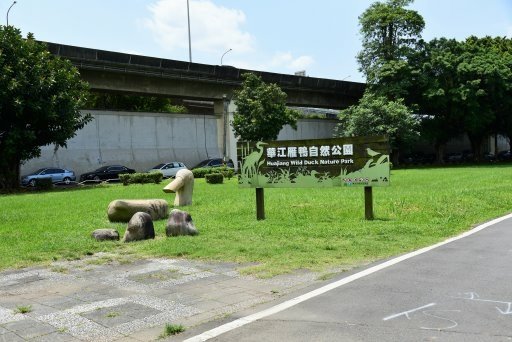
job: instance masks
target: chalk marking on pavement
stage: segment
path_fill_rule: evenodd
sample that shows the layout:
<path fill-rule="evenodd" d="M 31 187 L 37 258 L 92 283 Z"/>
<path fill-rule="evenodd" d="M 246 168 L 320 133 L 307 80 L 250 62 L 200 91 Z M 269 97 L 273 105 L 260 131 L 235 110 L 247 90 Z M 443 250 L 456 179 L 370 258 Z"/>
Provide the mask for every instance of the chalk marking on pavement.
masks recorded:
<path fill-rule="evenodd" d="M 426 330 L 434 330 L 438 331 L 442 330 L 446 330 L 454 328 L 459 325 L 458 324 L 457 322 L 447 318 L 431 314 L 428 312 L 461 312 L 461 310 L 428 310 L 423 312 L 424 315 L 448 321 L 452 323 L 452 325 L 446 327 L 434 328 L 424 327 L 420 327 L 421 329 Z"/>
<path fill-rule="evenodd" d="M 409 314 L 420 310 L 426 308 L 436 305 L 436 303 L 431 303 L 414 309 L 399 313 L 383 318 L 383 321 L 385 321 L 399 317 L 404 315 L 409 319 L 410 319 Z"/>
<path fill-rule="evenodd" d="M 512 314 L 512 302 L 508 302 L 495 300 L 484 299 L 480 299 L 478 294 L 474 292 L 467 292 L 469 293 L 464 293 L 470 297 L 466 298 L 462 297 L 462 299 L 481 302 L 487 302 L 500 304 L 504 304 L 508 305 L 506 310 L 502 310 L 501 308 L 497 307 L 495 307 L 500 313 L 504 315 L 508 315 Z"/>
<path fill-rule="evenodd" d="M 469 236 L 498 223 L 508 219 L 512 218 L 512 214 L 504 216 L 478 226 L 455 237 L 453 237 L 441 242 L 395 258 L 369 268 L 362 271 L 339 280 L 287 301 L 276 305 L 267 309 L 235 320 L 185 340 L 184 342 L 194 342 L 205 341 L 245 325 L 280 312 L 315 297 L 369 275 L 414 257 L 425 253 L 442 246 Z"/>

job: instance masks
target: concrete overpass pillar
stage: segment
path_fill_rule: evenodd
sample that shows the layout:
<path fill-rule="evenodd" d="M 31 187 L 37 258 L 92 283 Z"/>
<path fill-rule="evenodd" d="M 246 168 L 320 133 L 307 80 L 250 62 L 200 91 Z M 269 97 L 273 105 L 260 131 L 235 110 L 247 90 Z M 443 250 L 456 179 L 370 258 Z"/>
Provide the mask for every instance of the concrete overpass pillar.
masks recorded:
<path fill-rule="evenodd" d="M 237 143 L 238 139 L 236 138 L 235 133 L 232 127 L 231 123 L 233 120 L 234 113 L 237 111 L 237 107 L 232 99 L 228 106 L 228 128 L 229 126 L 227 138 L 228 144 L 227 143 L 228 149 L 228 155 L 233 161 L 236 170 L 238 171 L 237 148 Z"/>
<path fill-rule="evenodd" d="M 236 110 L 236 106 L 232 100 L 225 96 L 223 99 L 215 100 L 214 103 L 214 113 L 217 118 L 218 146 L 220 151 L 222 151 L 222 157 L 227 160 L 232 159 L 236 169 L 238 168 L 236 160 L 236 143 L 237 141 L 230 122 L 233 120 L 233 115 Z"/>

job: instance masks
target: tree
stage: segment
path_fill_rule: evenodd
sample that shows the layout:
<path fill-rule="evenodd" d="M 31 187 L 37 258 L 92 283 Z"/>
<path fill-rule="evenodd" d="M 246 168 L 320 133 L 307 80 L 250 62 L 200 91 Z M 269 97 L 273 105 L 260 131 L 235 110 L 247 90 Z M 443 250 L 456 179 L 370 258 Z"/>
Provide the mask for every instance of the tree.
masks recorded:
<path fill-rule="evenodd" d="M 509 74 L 509 81 L 506 83 L 508 87 L 504 88 L 505 95 L 497 93 L 501 99 L 498 98 L 495 104 L 496 112 L 496 119 L 494 129 L 494 135 L 501 134 L 507 137 L 509 142 L 509 150 L 512 149 L 512 82 L 510 73 L 512 73 L 512 38 L 497 37 L 492 40 L 493 49 L 501 54 L 503 62 L 507 67 Z M 498 152 L 497 140 L 495 140 L 495 151 Z"/>
<path fill-rule="evenodd" d="M 19 168 L 22 162 L 40 155 L 40 146 L 54 144 L 58 147 L 65 147 L 68 140 L 92 118 L 88 115 L 82 115 L 79 110 L 85 102 L 87 93 L 87 84 L 80 79 L 77 69 L 68 61 L 52 56 L 47 50 L 44 44 L 35 41 L 33 35 L 29 34 L 26 40 L 22 38 L 20 30 L 10 26 L 0 26 L 0 189 L 11 190 L 19 186 Z"/>
<path fill-rule="evenodd" d="M 242 88 L 235 92 L 235 102 L 237 109 L 232 124 L 235 134 L 243 140 L 250 141 L 254 141 L 275 140 L 283 126 L 289 124 L 295 129 L 297 128 L 297 121 L 299 113 L 286 107 L 286 101 L 287 95 L 275 84 L 267 84 L 263 82 L 261 78 L 252 73 L 247 73 L 242 75 L 243 79 Z"/>
<path fill-rule="evenodd" d="M 478 161 L 482 156 L 483 151 L 482 147 L 484 139 L 491 134 L 495 135 L 499 133 L 510 136 L 512 124 L 512 39 L 498 37 L 494 38 L 489 37 L 479 38 L 473 36 L 468 38 L 465 42 L 464 64 L 460 68 L 463 74 L 463 80 L 467 83 L 474 84 L 473 92 L 477 101 L 472 111 L 466 116 L 465 127 L 472 145 L 473 151 Z"/>
<path fill-rule="evenodd" d="M 358 105 L 352 106 L 340 112 L 340 122 L 337 127 L 335 134 L 341 137 L 346 136 L 385 135 L 389 136 L 392 153 L 392 157 L 393 163 L 398 164 L 399 156 L 399 151 L 408 145 L 419 136 L 419 121 L 405 105 L 402 100 L 392 101 L 383 96 L 379 96 L 367 91 L 363 96 Z"/>
<path fill-rule="evenodd" d="M 443 163 L 444 150 L 446 143 L 451 139 L 464 133 L 463 126 L 463 112 L 460 105 L 458 77 L 458 66 L 463 49 L 460 43 L 453 39 L 440 38 L 442 39 L 435 39 L 426 44 L 422 53 L 422 57 L 417 59 L 419 67 L 422 71 L 423 82 L 422 83 L 422 95 L 419 100 L 420 108 L 420 112 L 424 114 L 424 119 L 422 123 L 422 135 L 434 143 L 438 163 Z"/>
<path fill-rule="evenodd" d="M 172 104 L 171 99 L 163 97 L 136 95 L 127 95 L 111 93 L 91 92 L 87 102 L 85 105 L 87 109 L 93 109 L 122 110 L 142 112 L 174 113 L 187 113 L 187 108 L 182 105 L 176 105 Z"/>
<path fill-rule="evenodd" d="M 421 47 L 421 33 L 425 25 L 423 18 L 417 12 L 404 8 L 414 1 L 412 0 L 388 0 L 384 3 L 378 2 L 373 4 L 359 17 L 360 27 L 360 32 L 362 36 L 362 51 L 358 54 L 357 59 L 360 66 L 360 71 L 364 73 L 367 82 L 371 90 L 395 100 L 408 97 L 408 89 L 414 84 L 414 80 L 419 74 L 409 65 L 408 60 L 412 54 Z"/>
<path fill-rule="evenodd" d="M 512 127 L 512 101 L 511 97 L 512 83 L 512 58 L 506 47 L 505 40 L 501 38 L 481 38 L 471 37 L 463 42 L 441 38 L 433 40 L 425 45 L 424 58 L 420 66 L 424 80 L 423 87 L 423 96 L 420 102 L 422 113 L 428 114 L 428 118 L 425 123 L 425 132 L 434 141 L 437 151 L 438 161 L 442 162 L 443 147 L 450 138 L 466 133 L 471 143 L 472 149 L 476 160 L 480 160 L 483 154 L 483 142 L 490 134 L 505 133 L 508 127 Z"/>

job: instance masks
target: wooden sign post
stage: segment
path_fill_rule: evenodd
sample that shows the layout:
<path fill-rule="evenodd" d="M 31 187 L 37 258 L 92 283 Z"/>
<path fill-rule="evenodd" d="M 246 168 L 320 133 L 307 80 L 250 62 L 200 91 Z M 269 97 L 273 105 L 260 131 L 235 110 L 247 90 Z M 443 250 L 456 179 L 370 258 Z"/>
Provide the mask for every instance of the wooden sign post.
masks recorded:
<path fill-rule="evenodd" d="M 372 220 L 374 219 L 373 212 L 373 204 L 372 187 L 370 187 L 366 186 L 365 188 L 364 186 L 364 192 L 365 212 L 365 219 L 368 220 Z"/>
<path fill-rule="evenodd" d="M 264 220 L 265 218 L 264 196 L 264 189 L 262 188 L 256 188 L 256 212 L 257 220 Z"/>

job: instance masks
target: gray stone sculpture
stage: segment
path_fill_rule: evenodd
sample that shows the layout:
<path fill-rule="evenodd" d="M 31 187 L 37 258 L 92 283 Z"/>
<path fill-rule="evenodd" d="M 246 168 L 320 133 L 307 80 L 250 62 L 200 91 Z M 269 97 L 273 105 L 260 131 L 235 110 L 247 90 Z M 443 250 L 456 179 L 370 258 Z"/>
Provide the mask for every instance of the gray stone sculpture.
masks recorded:
<path fill-rule="evenodd" d="M 174 204 L 174 206 L 186 206 L 192 204 L 192 199 L 194 183 L 194 177 L 192 171 L 186 169 L 182 169 L 177 172 L 175 179 L 162 189 L 167 193 L 176 193 Z"/>
<path fill-rule="evenodd" d="M 199 233 L 194 224 L 192 220 L 191 216 L 188 212 L 177 209 L 173 209 L 170 214 L 166 227 L 166 236 L 191 235 L 196 235 Z"/>
<path fill-rule="evenodd" d="M 133 216 L 128 223 L 127 229 L 124 235 L 123 240 L 124 242 L 128 242 L 140 240 L 150 239 L 154 239 L 155 235 L 153 221 L 150 215 L 144 212 L 136 212 Z"/>
<path fill-rule="evenodd" d="M 98 229 L 96 230 L 90 235 L 98 241 L 111 240 L 119 240 L 120 236 L 118 231 L 113 229 Z"/>
<path fill-rule="evenodd" d="M 112 222 L 128 222 L 136 212 L 144 212 L 149 214 L 153 220 L 163 219 L 167 218 L 169 209 L 167 201 L 162 199 L 151 199 L 147 200 L 115 200 L 110 203 L 108 207 L 108 219 Z"/>

